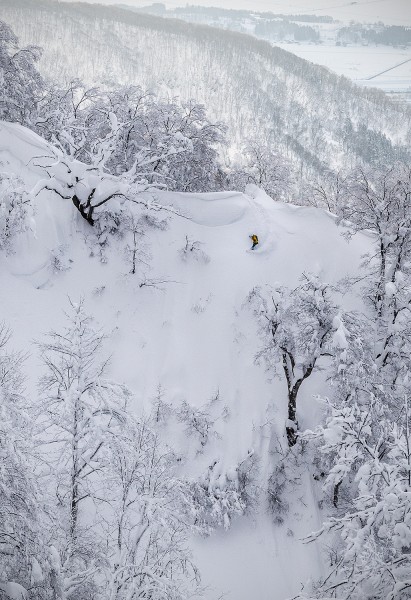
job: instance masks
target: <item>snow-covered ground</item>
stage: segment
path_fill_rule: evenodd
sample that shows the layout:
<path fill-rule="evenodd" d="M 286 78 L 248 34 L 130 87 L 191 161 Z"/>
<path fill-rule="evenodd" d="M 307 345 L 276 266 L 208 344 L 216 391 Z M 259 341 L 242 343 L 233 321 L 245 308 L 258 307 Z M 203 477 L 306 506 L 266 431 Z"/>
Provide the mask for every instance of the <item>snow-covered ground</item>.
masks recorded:
<path fill-rule="evenodd" d="M 385 46 L 337 46 L 333 44 L 311 44 L 279 42 L 275 44 L 311 62 L 325 66 L 340 74 L 357 81 L 368 79 L 387 69 L 394 67 L 400 63 L 411 59 L 411 50 L 401 49 Z M 411 85 L 411 66 L 409 62 L 401 68 L 394 69 L 392 77 L 397 73 L 407 77 Z M 388 73 L 384 78 L 389 78 Z"/>
<path fill-rule="evenodd" d="M 330 283 L 357 272 L 362 255 L 370 248 L 370 238 L 358 235 L 349 244 L 342 236 L 333 216 L 321 210 L 276 203 L 257 188 L 249 188 L 248 193 L 188 194 L 154 192 L 158 202 L 178 210 L 182 216 L 170 216 L 168 229 L 147 231 L 147 252 L 151 253 L 150 268 L 131 276 L 120 242 L 113 241 L 102 263 L 89 226 L 70 203 L 45 190 L 36 197 L 33 231 L 20 236 L 13 255 L 0 257 L 0 268 L 2 317 L 14 331 L 13 345 L 28 352 L 29 392 L 35 396 L 39 362 L 33 342 L 51 329 L 61 329 L 68 297 L 74 301 L 84 296 L 86 308 L 107 333 L 112 357 L 110 371 L 115 380 L 125 382 L 134 393 L 136 410 L 142 411 L 161 385 L 167 401 L 175 405 L 184 400 L 201 407 L 219 390 L 221 407 L 228 406 L 229 417 L 215 422 L 220 437 L 211 440 L 200 454 L 187 439 L 169 437 L 188 458 L 185 468 L 188 476 L 198 476 L 216 459 L 223 474 L 254 450 L 260 460 L 261 472 L 269 473 L 276 440 L 284 440 L 286 400 L 284 383 L 269 376 L 253 359 L 261 343 L 251 311 L 244 304 L 252 286 L 270 284 L 297 285 L 303 272 L 314 272 Z M 284 524 L 276 525 L 264 510 L 235 522 L 230 530 L 192 541 L 193 552 L 203 576 L 207 600 L 224 597 L 228 600 L 282 600 L 297 593 L 306 580 L 321 570 L 320 546 L 306 546 L 299 540 L 321 524 L 313 466 L 308 465 Z M 0 123 L 0 170 L 19 174 L 31 188 L 45 174 L 42 163 L 49 150 L 45 142 L 20 126 Z M 301 392 L 299 419 L 302 428 L 313 426 L 321 408 L 312 395 L 326 390 L 320 377 L 314 377 Z M 201 242 L 199 259 L 182 259 L 181 251 L 187 238 Z M 253 252 L 249 251 L 249 234 L 258 233 L 261 245 Z M 356 306 L 356 297 L 344 297 L 345 307 Z M 62 268 L 56 269 L 56 255 Z"/>

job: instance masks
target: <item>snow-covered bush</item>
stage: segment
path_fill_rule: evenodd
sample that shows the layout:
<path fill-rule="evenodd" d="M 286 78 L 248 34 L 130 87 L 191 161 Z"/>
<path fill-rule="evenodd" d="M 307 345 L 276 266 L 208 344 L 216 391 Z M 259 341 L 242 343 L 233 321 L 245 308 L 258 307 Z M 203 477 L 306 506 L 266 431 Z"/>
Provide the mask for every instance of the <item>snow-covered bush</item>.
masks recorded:
<path fill-rule="evenodd" d="M 218 436 L 214 426 L 216 420 L 210 413 L 210 408 L 208 405 L 198 408 L 190 405 L 187 401 L 183 401 L 177 412 L 178 420 L 185 425 L 186 434 L 189 436 L 195 436 L 199 441 L 203 448 L 209 440 L 210 436 Z"/>
<path fill-rule="evenodd" d="M 221 399 L 219 389 L 213 395 L 211 399 L 203 405 L 199 407 L 192 406 L 185 400 L 181 403 L 176 412 L 177 419 L 185 426 L 185 431 L 186 435 L 195 437 L 200 443 L 201 447 L 201 451 L 212 438 L 217 439 L 221 437 L 215 426 L 218 421 L 229 419 L 229 410 L 227 406 L 221 407 Z"/>
<path fill-rule="evenodd" d="M 193 304 L 191 308 L 191 311 L 197 314 L 200 314 L 205 312 L 207 307 L 210 303 L 213 297 L 213 293 L 209 293 L 207 297 L 203 298 L 202 297 L 198 299 L 198 301 Z"/>
<path fill-rule="evenodd" d="M 27 231 L 31 228 L 32 209 L 30 205 L 30 199 L 28 195 L 25 191 L 23 182 L 16 176 L 0 172 L 0 250 L 4 250 L 11 253 L 13 249 L 13 242 L 18 235 Z"/>
<path fill-rule="evenodd" d="M 211 259 L 201 247 L 202 243 L 201 241 L 189 239 L 186 235 L 186 241 L 184 246 L 180 249 L 179 253 L 182 260 L 186 262 L 193 261 L 198 262 L 203 264 L 207 264 Z"/>
<path fill-rule="evenodd" d="M 256 500 L 256 493 L 255 480 L 259 462 L 251 451 L 245 459 L 229 470 L 223 471 L 220 462 L 216 461 L 209 467 L 207 471 L 199 480 L 187 483 L 189 495 L 186 499 L 186 510 L 188 515 L 193 521 L 194 525 L 202 535 L 210 535 L 214 529 L 223 528 L 228 530 L 233 519 L 237 518 L 253 508 Z"/>
<path fill-rule="evenodd" d="M 289 504 L 286 498 L 287 479 L 286 466 L 285 462 L 280 462 L 280 463 L 269 477 L 267 483 L 267 492 L 268 508 L 271 514 L 274 515 L 274 519 L 277 524 L 281 524 L 284 520 L 284 516 L 289 509 Z"/>
<path fill-rule="evenodd" d="M 67 255 L 68 248 L 67 245 L 59 245 L 50 252 L 50 266 L 53 273 L 56 273 L 68 271 L 71 267 L 71 259 Z"/>
<path fill-rule="evenodd" d="M 148 212 L 144 212 L 139 218 L 139 223 L 143 229 L 150 229 L 164 231 L 168 228 L 169 223 L 167 218 L 160 218 L 155 215 Z"/>
<path fill-rule="evenodd" d="M 279 526 L 287 523 L 291 525 L 288 515 L 300 513 L 304 502 L 303 498 L 305 491 L 305 474 L 312 469 L 312 454 L 302 433 L 293 447 L 289 448 L 287 444 L 283 444 L 279 437 L 275 443 L 273 438 L 270 454 L 272 463 L 266 481 L 263 485 L 264 497 L 266 501 L 265 507 L 270 518 L 274 524 Z M 293 530 L 289 528 L 291 536 Z"/>

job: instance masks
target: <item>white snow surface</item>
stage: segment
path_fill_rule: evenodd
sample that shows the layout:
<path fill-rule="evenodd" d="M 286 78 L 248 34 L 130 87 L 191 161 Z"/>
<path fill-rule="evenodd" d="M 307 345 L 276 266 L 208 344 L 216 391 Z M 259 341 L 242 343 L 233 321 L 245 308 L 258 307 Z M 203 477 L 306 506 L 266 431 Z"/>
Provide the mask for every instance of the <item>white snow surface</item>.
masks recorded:
<path fill-rule="evenodd" d="M 284 381 L 274 379 L 253 359 L 261 344 L 254 318 L 244 301 L 253 286 L 278 283 L 296 287 L 303 272 L 314 272 L 330 283 L 357 272 L 362 255 L 370 249 L 370 236 L 355 236 L 349 244 L 343 237 L 333 215 L 320 210 L 276 203 L 257 187 L 249 187 L 246 194 L 234 192 L 195 194 L 155 192 L 156 201 L 179 210 L 184 216 L 171 215 L 167 231 L 149 230 L 146 236 L 152 258 L 146 278 L 162 282 L 155 287 L 139 286 L 141 276 L 129 274 L 119 242 L 112 242 L 106 263 L 102 263 L 90 244 L 90 228 L 71 203 L 43 190 L 35 199 L 35 231 L 22 234 L 17 241 L 14 255 L 0 255 L 0 297 L 2 317 L 14 332 L 13 346 L 28 352 L 28 391 L 35 395 L 40 363 L 33 343 L 51 329 L 62 330 L 68 297 L 74 301 L 84 297 L 86 309 L 109 336 L 108 351 L 112 354 L 110 376 L 128 385 L 134 394 L 135 409 L 141 411 L 153 399 L 160 384 L 166 401 L 176 405 L 183 400 L 201 407 L 219 390 L 222 406 L 228 406 L 230 417 L 216 423 L 221 437 L 212 439 L 201 454 L 192 450 L 193 440 L 169 437 L 189 459 L 186 476 L 199 477 L 215 459 L 221 472 L 228 472 L 252 450 L 260 457 L 262 473 L 269 474 L 272 457 L 268 451 L 278 438 L 284 443 L 286 401 Z M 317 507 L 318 485 L 309 469 L 283 525 L 276 525 L 265 511 L 235 521 L 228 532 L 217 532 L 207 539 L 192 539 L 193 553 L 203 577 L 207 600 L 223 597 L 229 600 L 283 600 L 299 592 L 303 583 L 321 571 L 320 546 L 302 544 L 301 538 L 321 525 L 321 516 Z M 0 123 L 0 171 L 16 172 L 32 187 L 45 175 L 43 166 L 51 152 L 47 144 L 33 133 L 17 125 Z M 298 419 L 301 427 L 314 428 L 322 408 L 313 395 L 327 392 L 321 376 L 314 376 L 301 391 Z M 209 261 L 183 261 L 180 252 L 187 239 L 199 241 Z M 51 257 L 59 251 L 68 270 L 54 272 Z M 261 241 L 255 251 L 250 251 L 249 235 L 256 233 Z M 344 297 L 344 308 L 356 307 L 356 297 Z"/>

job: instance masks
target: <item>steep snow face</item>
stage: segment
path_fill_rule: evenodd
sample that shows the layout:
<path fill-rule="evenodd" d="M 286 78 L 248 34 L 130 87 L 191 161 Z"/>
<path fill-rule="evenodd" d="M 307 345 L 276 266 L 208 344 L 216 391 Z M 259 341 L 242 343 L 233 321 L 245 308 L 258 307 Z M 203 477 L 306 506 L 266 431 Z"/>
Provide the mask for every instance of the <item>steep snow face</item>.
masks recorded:
<path fill-rule="evenodd" d="M 261 476 L 270 474 L 273 448 L 285 439 L 286 397 L 284 381 L 272 378 L 254 358 L 262 343 L 252 314 L 245 301 L 252 287 L 278 283 L 296 287 L 303 272 L 315 273 L 330 283 L 357 273 L 362 255 L 370 249 L 370 238 L 358 236 L 348 244 L 331 214 L 316 209 L 296 207 L 275 202 L 258 189 L 251 186 L 244 195 L 236 192 L 195 195 L 155 191 L 152 195 L 166 208 L 156 215 L 169 221 L 166 229 L 147 227 L 143 242 L 145 253 L 134 276 L 125 258 L 123 241 L 113 238 L 108 247 L 98 246 L 93 229 L 81 217 L 72 204 L 45 190 L 34 199 L 33 229 L 17 238 L 14 254 L 0 257 L 2 317 L 14 331 L 13 345 L 28 352 L 28 392 L 34 397 L 40 367 L 33 342 L 51 329 L 61 330 L 68 297 L 74 301 L 84 297 L 86 308 L 108 335 L 112 377 L 127 384 L 133 392 L 136 412 L 145 409 L 161 385 L 164 400 L 175 406 L 184 401 L 200 408 L 219 393 L 215 417 L 215 433 L 203 447 L 178 427 L 169 426 L 169 440 L 187 459 L 184 465 L 187 477 L 198 477 L 216 460 L 215 476 L 223 476 L 253 451 L 258 458 Z M 307 469 L 295 498 L 290 498 L 290 512 L 284 523 L 275 525 L 264 509 L 234 522 L 230 531 L 216 533 L 206 539 L 193 538 L 192 547 L 211 600 L 224 596 L 236 600 L 281 600 L 301 590 L 301 584 L 321 570 L 319 547 L 304 545 L 299 539 L 320 525 L 313 469 Z M 0 128 L 0 171 L 18 174 L 31 187 L 44 176 L 50 149 L 43 140 L 20 126 L 1 123 Z M 301 428 L 314 426 L 322 409 L 313 396 L 327 391 L 321 376 L 314 376 L 301 390 L 298 413 Z M 249 235 L 257 233 L 261 243 L 251 252 Z M 344 308 L 356 307 L 356 297 L 344 297 Z M 171 207 L 181 215 L 166 211 Z"/>

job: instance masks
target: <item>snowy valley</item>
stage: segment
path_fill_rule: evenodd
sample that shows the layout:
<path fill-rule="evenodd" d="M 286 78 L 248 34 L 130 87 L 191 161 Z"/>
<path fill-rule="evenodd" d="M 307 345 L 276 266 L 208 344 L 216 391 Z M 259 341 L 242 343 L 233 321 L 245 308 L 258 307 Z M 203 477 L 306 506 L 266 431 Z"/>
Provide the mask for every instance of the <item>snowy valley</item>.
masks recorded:
<path fill-rule="evenodd" d="M 274 11 L 258 12 L 257 5 L 251 10 L 245 10 L 186 5 L 167 9 L 166 4 L 158 3 L 137 7 L 125 4 L 120 6 L 132 11 L 185 20 L 192 23 L 199 23 L 250 34 L 267 41 L 313 63 L 325 66 L 333 72 L 346 77 L 361 85 L 381 89 L 398 101 L 411 101 L 411 42 L 410 15 L 404 3 L 381 0 L 373 3 L 350 3 L 338 5 L 325 5 L 312 10 L 305 3 L 291 5 L 276 3 Z"/>

